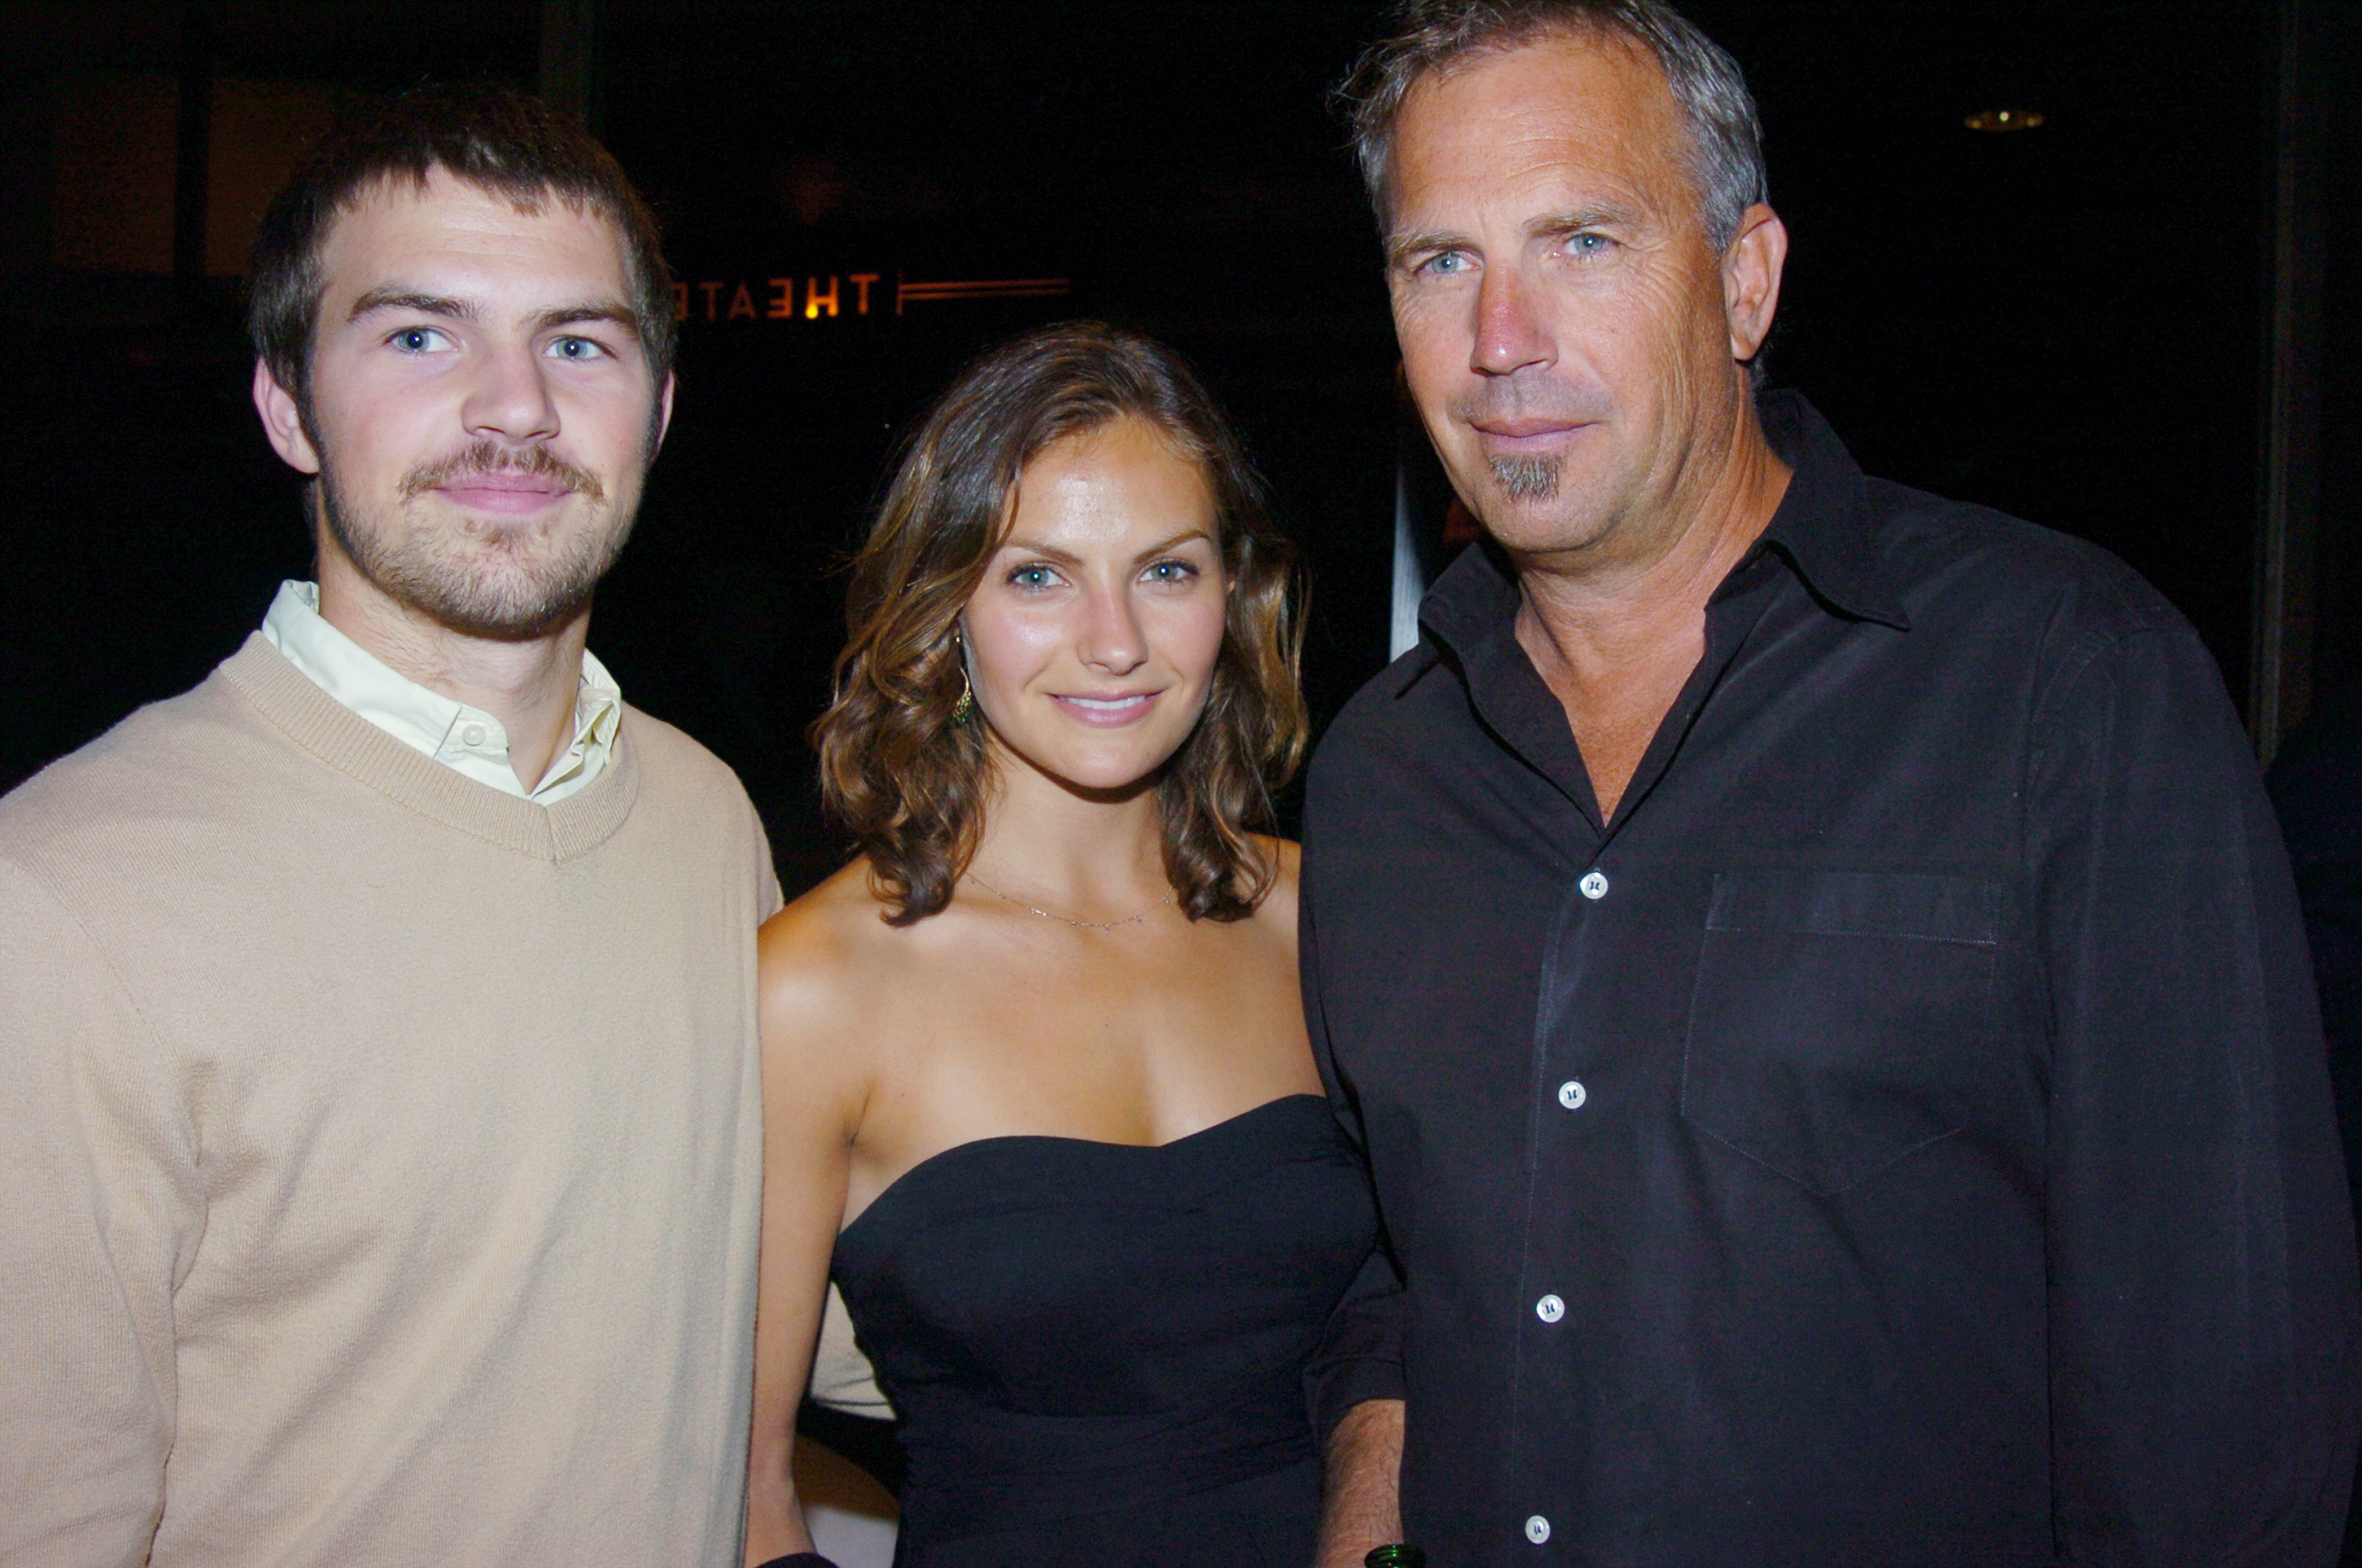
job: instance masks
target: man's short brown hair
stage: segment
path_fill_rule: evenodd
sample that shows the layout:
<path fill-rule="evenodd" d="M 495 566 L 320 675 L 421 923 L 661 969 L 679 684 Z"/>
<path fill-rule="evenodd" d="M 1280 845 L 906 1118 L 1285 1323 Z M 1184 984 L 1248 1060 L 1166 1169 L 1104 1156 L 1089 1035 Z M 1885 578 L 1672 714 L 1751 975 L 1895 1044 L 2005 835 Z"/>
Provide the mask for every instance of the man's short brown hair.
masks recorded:
<path fill-rule="evenodd" d="M 430 86 L 369 102 L 338 119 L 312 157 L 274 196 L 260 224 L 250 269 L 248 324 L 256 352 L 281 385 L 308 404 L 309 366 L 323 285 L 320 255 L 337 216 L 380 181 L 405 180 L 422 188 L 436 168 L 531 211 L 551 197 L 607 218 L 620 234 L 638 337 L 659 387 L 671 369 L 675 341 L 674 297 L 656 222 L 615 160 L 576 120 L 530 96 L 503 87 Z"/>

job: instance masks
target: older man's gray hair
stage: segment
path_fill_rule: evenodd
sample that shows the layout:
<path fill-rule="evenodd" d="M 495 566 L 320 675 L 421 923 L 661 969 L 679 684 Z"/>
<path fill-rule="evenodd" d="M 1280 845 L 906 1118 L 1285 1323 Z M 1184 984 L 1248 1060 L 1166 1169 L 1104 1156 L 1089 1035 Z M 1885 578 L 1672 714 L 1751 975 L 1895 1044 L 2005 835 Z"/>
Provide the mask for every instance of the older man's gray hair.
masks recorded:
<path fill-rule="evenodd" d="M 1429 72 L 1451 69 L 1476 54 L 1511 50 L 1553 34 L 1621 39 L 1653 57 L 1665 74 L 1688 134 L 1685 164 L 1700 199 L 1703 226 L 1710 245 L 1720 251 L 1735 237 L 1747 207 L 1769 199 L 1758 114 L 1741 71 L 1732 57 L 1662 0 L 1407 0 L 1396 7 L 1393 34 L 1367 50 L 1336 95 L 1352 128 L 1354 149 L 1383 230 L 1390 225 L 1393 138 L 1400 111 L 1412 84 Z"/>

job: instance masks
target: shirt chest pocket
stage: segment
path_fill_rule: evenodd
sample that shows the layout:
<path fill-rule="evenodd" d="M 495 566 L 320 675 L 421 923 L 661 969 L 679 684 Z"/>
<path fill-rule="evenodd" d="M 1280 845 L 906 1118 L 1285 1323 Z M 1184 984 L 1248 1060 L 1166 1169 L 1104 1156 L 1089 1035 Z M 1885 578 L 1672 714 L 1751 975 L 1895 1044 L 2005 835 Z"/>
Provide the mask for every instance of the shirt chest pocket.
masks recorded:
<path fill-rule="evenodd" d="M 1969 1091 L 1994 1043 L 2000 885 L 1943 875 L 1752 869 L 1716 876 L 1692 999 L 1682 1075 L 1682 1113 L 1694 1127 L 1819 1196 L 1850 1188 L 1911 1153 L 1960 1130 Z"/>

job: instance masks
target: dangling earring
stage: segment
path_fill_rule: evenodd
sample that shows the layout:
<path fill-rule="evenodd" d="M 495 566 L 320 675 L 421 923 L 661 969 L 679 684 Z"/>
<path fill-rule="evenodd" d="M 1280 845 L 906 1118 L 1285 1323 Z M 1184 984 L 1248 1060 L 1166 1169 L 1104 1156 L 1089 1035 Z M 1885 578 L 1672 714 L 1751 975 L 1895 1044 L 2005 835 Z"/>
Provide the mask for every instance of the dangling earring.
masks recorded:
<path fill-rule="evenodd" d="M 972 686 L 966 665 L 964 638 L 957 625 L 953 628 L 952 641 L 955 657 L 959 663 L 962 678 L 962 691 L 952 711 L 950 720 L 955 726 L 966 723 L 973 712 L 974 705 Z"/>

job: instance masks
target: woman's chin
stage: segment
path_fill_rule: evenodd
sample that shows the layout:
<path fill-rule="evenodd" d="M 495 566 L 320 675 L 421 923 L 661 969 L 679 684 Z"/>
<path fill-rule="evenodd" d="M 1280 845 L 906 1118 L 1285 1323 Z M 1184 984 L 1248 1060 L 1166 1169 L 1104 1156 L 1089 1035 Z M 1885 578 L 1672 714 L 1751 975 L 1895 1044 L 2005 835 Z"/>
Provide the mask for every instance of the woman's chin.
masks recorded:
<path fill-rule="evenodd" d="M 1153 788 L 1163 774 L 1162 758 L 1156 766 L 1145 768 L 1076 768 L 1069 770 L 1048 770 L 1048 777 L 1074 794 L 1088 799 L 1113 802 L 1131 799 Z"/>
<path fill-rule="evenodd" d="M 1144 750 L 1114 756 L 1099 751 L 1079 755 L 1053 756 L 1024 752 L 1002 740 L 999 748 L 1012 760 L 1041 778 L 1080 798 L 1114 802 L 1129 800 L 1155 786 L 1175 750 Z"/>

